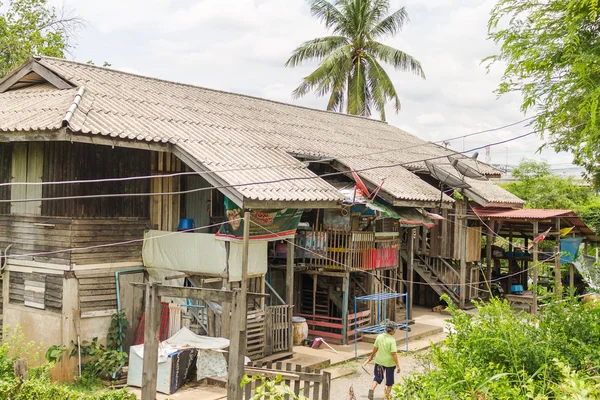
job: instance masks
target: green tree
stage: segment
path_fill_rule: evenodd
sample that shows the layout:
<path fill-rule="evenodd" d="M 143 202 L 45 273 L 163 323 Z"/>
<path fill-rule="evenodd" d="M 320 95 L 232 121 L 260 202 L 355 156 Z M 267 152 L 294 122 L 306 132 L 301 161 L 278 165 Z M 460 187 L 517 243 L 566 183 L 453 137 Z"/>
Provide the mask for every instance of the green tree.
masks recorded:
<path fill-rule="evenodd" d="M 598 117 L 600 94 L 600 37 L 598 28 L 600 5 L 597 0 L 499 0 L 492 11 L 488 27 L 489 37 L 502 46 L 497 54 L 486 59 L 491 64 L 498 63 L 504 67 L 504 75 L 497 93 L 521 92 L 522 96 L 522 112 L 534 111 L 537 116 L 534 122 L 536 129 L 547 132 L 548 144 L 556 149 L 573 152 L 575 163 L 586 167 L 588 178 L 593 178 L 595 184 L 600 187 L 600 121 Z"/>
<path fill-rule="evenodd" d="M 315 39 L 305 42 L 296 49 L 285 65 L 292 67 L 297 66 L 308 60 L 317 60 L 321 63 L 316 70 L 304 78 L 300 86 L 293 91 L 294 98 L 302 97 L 312 90 L 319 96 L 329 95 L 328 110 L 370 117 L 374 108 L 380 115 L 381 119 L 385 121 L 385 105 L 388 100 L 393 101 L 396 112 L 400 110 L 400 99 L 392 81 L 380 63 L 381 61 L 391 65 L 397 70 L 408 71 L 425 78 L 420 62 L 411 56 L 403 52 L 378 41 L 384 37 L 397 34 L 409 19 L 404 7 L 390 13 L 390 0 L 309 0 L 312 15 L 321 21 L 335 35 Z"/>
<path fill-rule="evenodd" d="M 551 172 L 550 165 L 546 162 L 540 162 L 524 160 L 513 170 L 512 175 L 517 181 L 508 183 L 505 188 L 525 201 L 527 207 L 536 208 L 571 209 L 577 209 L 586 205 L 593 200 L 593 192 L 589 187 L 578 185 L 573 181 L 572 177 L 562 177 Z"/>
<path fill-rule="evenodd" d="M 59 14 L 54 7 L 49 6 L 47 0 L 11 0 L 6 4 L 0 3 L 0 9 L 4 8 L 5 11 L 0 11 L 0 78 L 7 74 L 10 70 L 23 63 L 32 55 L 42 55 L 58 57 L 64 57 L 69 47 L 69 40 L 77 29 L 84 23 L 77 16 L 69 15 L 62 10 Z"/>

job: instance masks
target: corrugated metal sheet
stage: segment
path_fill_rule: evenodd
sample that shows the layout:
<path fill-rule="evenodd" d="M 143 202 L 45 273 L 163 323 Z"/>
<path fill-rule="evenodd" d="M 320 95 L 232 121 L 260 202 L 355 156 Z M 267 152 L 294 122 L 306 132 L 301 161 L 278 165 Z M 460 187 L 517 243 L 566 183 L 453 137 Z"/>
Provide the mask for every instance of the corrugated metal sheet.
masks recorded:
<path fill-rule="evenodd" d="M 370 168 L 358 174 L 377 185 L 385 179 L 383 190 L 397 199 L 435 202 L 439 201 L 439 191 L 409 171 L 424 168 L 423 159 L 457 154 L 446 148 L 424 141 L 397 128 L 376 120 L 311 109 L 230 93 L 159 80 L 59 59 L 43 57 L 36 61 L 75 85 L 85 87 L 85 92 L 69 123 L 70 129 L 76 132 L 135 140 L 171 143 L 178 149 L 196 159 L 222 180 L 234 186 L 245 197 L 258 200 L 338 201 L 341 197 L 333 187 L 317 177 L 288 154 L 337 159 L 358 170 Z M 56 128 L 76 94 L 75 90 L 50 90 L 36 93 L 19 90 L 0 95 L 0 111 L 12 115 L 5 121 L 0 121 L 0 130 Z M 498 170 L 481 163 L 475 164 L 483 174 L 498 175 Z M 499 187 L 490 196 L 507 197 Z M 230 173 L 223 169 L 258 168 Z M 18 106 L 8 104 L 18 98 L 24 99 Z M 278 181 L 259 185 L 248 185 L 264 181 Z M 398 163 L 403 165 L 389 168 L 383 166 Z M 444 202 L 452 202 L 451 198 L 444 196 Z M 445 158 L 439 162 L 448 163 Z"/>
<path fill-rule="evenodd" d="M 504 208 L 473 208 L 473 210 L 477 216 L 481 217 L 514 219 L 544 219 L 561 216 L 576 216 L 575 212 L 571 210 L 549 209 L 526 209 L 508 210 Z"/>

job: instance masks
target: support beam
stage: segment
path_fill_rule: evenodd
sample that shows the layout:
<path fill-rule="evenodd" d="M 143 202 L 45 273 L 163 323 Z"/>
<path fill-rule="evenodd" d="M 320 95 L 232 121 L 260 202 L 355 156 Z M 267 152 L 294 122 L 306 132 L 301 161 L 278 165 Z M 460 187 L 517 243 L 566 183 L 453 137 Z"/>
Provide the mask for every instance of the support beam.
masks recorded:
<path fill-rule="evenodd" d="M 461 233 L 460 237 L 461 241 L 460 246 L 460 272 L 459 270 L 460 287 L 459 308 L 464 309 L 467 292 L 466 278 L 467 276 L 467 264 L 466 260 L 467 254 L 467 230 L 466 207 L 466 196 L 464 202 L 461 206 L 461 214 L 458 220 L 459 220 L 460 227 Z"/>
<path fill-rule="evenodd" d="M 555 259 L 555 292 L 558 298 L 562 298 L 562 289 L 561 268 L 560 245 L 561 236 L 560 232 L 560 228 L 561 224 L 560 217 L 556 217 L 556 228 L 557 232 L 556 239 L 556 247 L 555 252 L 557 255 Z"/>
<path fill-rule="evenodd" d="M 193 299 L 216 302 L 220 303 L 225 302 L 232 302 L 232 292 L 223 290 L 199 288 L 182 287 L 163 285 L 159 285 L 157 289 L 159 297 L 163 296 L 168 297 Z M 246 293 L 249 298 L 261 298 L 268 297 L 269 294 L 249 292 L 251 293 Z M 145 289 L 147 285 L 143 283 L 130 282 L 131 285 L 137 288 Z"/>
<path fill-rule="evenodd" d="M 342 332 L 342 344 L 347 346 L 348 342 L 347 336 L 348 328 L 348 312 L 349 302 L 350 280 L 350 276 L 348 271 L 342 281 L 344 290 L 343 289 L 342 310 L 342 325 L 343 323 Z"/>
<path fill-rule="evenodd" d="M 532 304 L 531 311 L 533 314 L 537 314 L 537 303 L 538 269 L 538 254 L 539 249 L 538 242 L 534 240 L 533 249 L 533 285 Z M 538 222 L 534 220 L 533 225 L 533 238 L 536 239 L 539 233 L 538 230 Z"/>
<path fill-rule="evenodd" d="M 408 318 L 412 319 L 414 284 L 414 250 L 415 232 L 415 228 L 408 229 L 407 246 L 407 274 L 408 296 L 408 302 L 407 306 L 408 312 Z"/>
<path fill-rule="evenodd" d="M 145 318 L 144 341 L 144 350 L 142 380 L 142 400 L 156 400 L 156 395 L 157 381 L 159 338 L 161 313 L 160 297 L 158 293 L 159 284 L 155 283 L 147 283 L 145 296 Z"/>
<path fill-rule="evenodd" d="M 229 358 L 227 388 L 227 400 L 242 400 L 243 396 L 243 390 L 240 385 L 244 374 L 244 361 L 246 352 L 247 330 L 247 292 L 249 239 L 250 217 L 250 212 L 246 211 L 244 217 L 242 264 L 241 283 L 240 281 L 241 289 L 233 291 L 233 300 L 232 305 L 233 309 L 231 321 L 231 335 L 229 353 Z"/>
<path fill-rule="evenodd" d="M 290 307 L 287 314 L 288 318 L 288 337 L 289 351 L 293 350 L 293 334 L 292 323 L 294 296 L 294 252 L 295 248 L 294 243 L 294 238 L 292 238 L 287 240 L 287 249 L 286 272 L 286 304 Z"/>
<path fill-rule="evenodd" d="M 492 251 L 493 233 L 491 227 L 489 226 L 491 223 L 489 220 L 487 224 L 486 235 L 486 264 L 487 268 L 486 270 L 486 274 L 487 288 L 491 287 L 492 263 Z"/>

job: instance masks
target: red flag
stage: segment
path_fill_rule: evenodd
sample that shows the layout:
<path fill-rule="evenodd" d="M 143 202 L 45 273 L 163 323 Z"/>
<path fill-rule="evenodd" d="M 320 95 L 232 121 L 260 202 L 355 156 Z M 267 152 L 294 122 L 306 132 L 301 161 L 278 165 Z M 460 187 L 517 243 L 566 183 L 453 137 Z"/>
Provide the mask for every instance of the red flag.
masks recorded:
<path fill-rule="evenodd" d="M 551 229 L 552 228 L 548 228 L 547 230 L 538 236 L 534 238 L 532 242 L 535 243 L 542 242 L 549 233 Z M 529 248 L 533 247 L 533 245 L 532 243 L 529 247 Z"/>
<path fill-rule="evenodd" d="M 362 192 L 365 197 L 370 198 L 370 193 L 366 186 L 363 182 L 361 178 L 359 176 L 354 170 L 355 169 L 350 168 L 350 170 L 358 188 Z"/>

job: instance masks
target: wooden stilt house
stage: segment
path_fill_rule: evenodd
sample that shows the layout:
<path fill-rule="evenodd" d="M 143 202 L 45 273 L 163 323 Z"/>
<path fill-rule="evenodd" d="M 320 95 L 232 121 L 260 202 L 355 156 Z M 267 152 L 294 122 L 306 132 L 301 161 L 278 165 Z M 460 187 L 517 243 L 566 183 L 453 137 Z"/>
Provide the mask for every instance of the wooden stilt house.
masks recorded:
<path fill-rule="evenodd" d="M 450 157 L 458 158 L 487 177 L 499 175 L 496 169 L 416 137 L 380 121 L 299 107 L 257 98 L 165 81 L 55 58 L 35 57 L 0 80 L 0 231 L 4 325 L 21 325 L 27 339 L 65 345 L 76 339 L 76 321 L 84 338 L 105 337 L 112 313 L 123 309 L 131 323 L 130 341 L 142 313 L 142 294 L 134 292 L 128 282 L 149 279 L 153 269 L 142 251 L 150 231 L 175 232 L 182 218 L 195 221 L 194 234 L 213 235 L 230 216 L 223 205 L 227 199 L 241 210 L 253 210 L 258 226 L 268 225 L 264 217 L 287 209 L 302 212 L 299 224 L 271 240 L 261 261 L 270 266 L 251 280 L 252 290 L 271 293 L 269 300 L 250 309 L 248 315 L 264 313 L 264 333 L 257 327 L 257 344 L 261 335 L 279 335 L 253 356 L 289 350 L 290 307 L 298 314 L 312 316 L 312 327 L 324 327 L 343 343 L 349 341 L 351 321 L 372 318 L 366 313 L 354 315 L 348 303 L 355 294 L 377 291 L 408 291 L 411 304 L 428 296 L 412 283 L 433 284 L 434 278 L 448 284 L 440 290 L 457 294 L 453 285 L 459 274 L 460 293 L 466 293 L 466 283 L 475 284 L 468 266 L 479 259 L 475 250 L 482 235 L 461 232 L 465 205 L 451 197 L 453 189 L 427 172 L 425 160 L 434 160 L 444 168 L 452 168 Z M 522 202 L 485 179 L 460 190 L 480 206 L 522 207 Z M 193 261 L 173 267 L 191 285 L 232 286 L 227 258 L 223 272 L 206 272 Z M 210 334 L 228 336 L 228 311 L 214 306 L 195 319 Z M 374 196 L 375 209 L 345 201 L 339 185 L 355 185 L 358 177 Z M 163 244 L 163 250 L 186 252 L 185 241 Z M 73 364 L 64 363 L 63 378 L 72 376 Z M 382 218 L 381 205 L 389 209 L 392 217 Z M 220 243 L 204 254 L 217 255 Z M 431 219 L 430 212 L 440 214 L 443 219 Z M 468 296 L 457 298 L 463 306 Z M 294 241 L 280 242 L 281 236 Z"/>

